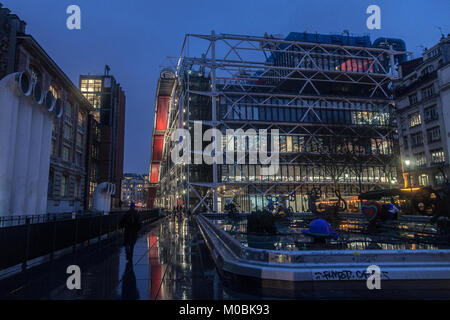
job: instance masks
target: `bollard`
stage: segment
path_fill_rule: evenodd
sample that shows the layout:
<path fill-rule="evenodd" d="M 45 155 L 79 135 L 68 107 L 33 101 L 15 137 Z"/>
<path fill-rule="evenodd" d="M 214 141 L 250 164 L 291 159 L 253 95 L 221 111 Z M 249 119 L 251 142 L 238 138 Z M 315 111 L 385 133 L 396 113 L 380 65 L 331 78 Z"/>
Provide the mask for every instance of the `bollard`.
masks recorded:
<path fill-rule="evenodd" d="M 31 228 L 30 219 L 28 218 L 26 218 L 26 227 L 25 252 L 24 259 L 22 265 L 22 271 L 25 271 L 27 267 L 27 263 L 29 254 L 30 238 Z"/>

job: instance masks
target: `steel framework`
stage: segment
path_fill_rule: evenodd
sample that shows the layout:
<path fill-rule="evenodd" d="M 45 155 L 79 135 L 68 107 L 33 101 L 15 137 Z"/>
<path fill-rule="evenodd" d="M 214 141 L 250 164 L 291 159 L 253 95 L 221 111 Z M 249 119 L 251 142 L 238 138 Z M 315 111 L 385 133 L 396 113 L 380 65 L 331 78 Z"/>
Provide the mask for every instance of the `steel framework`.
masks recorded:
<path fill-rule="evenodd" d="M 223 198 L 238 197 L 245 211 L 262 207 L 268 196 L 296 192 L 297 198 L 295 205 L 297 211 L 306 210 L 304 196 L 314 187 L 324 188 L 324 198 L 333 195 L 336 188 L 347 197 L 379 187 L 386 187 L 397 182 L 398 172 L 398 146 L 395 120 L 393 114 L 395 109 L 390 90 L 391 81 L 397 77 L 395 66 L 397 62 L 407 52 L 396 50 L 386 41 L 380 46 L 310 42 L 264 37 L 218 34 L 213 31 L 210 35 L 186 34 L 175 68 L 175 79 L 171 93 L 156 194 L 157 206 L 171 208 L 179 204 L 187 204 L 192 213 L 198 210 L 218 212 L 223 210 Z M 280 151 L 280 173 L 272 177 L 258 176 L 258 167 L 235 163 L 231 164 L 194 165 L 189 163 L 174 164 L 170 157 L 173 146 L 170 135 L 178 128 L 192 129 L 194 121 L 200 121 L 208 128 L 216 128 L 224 133 L 226 129 L 276 129 L 288 140 L 288 148 Z M 192 50 L 200 54 L 196 57 L 191 54 Z"/>

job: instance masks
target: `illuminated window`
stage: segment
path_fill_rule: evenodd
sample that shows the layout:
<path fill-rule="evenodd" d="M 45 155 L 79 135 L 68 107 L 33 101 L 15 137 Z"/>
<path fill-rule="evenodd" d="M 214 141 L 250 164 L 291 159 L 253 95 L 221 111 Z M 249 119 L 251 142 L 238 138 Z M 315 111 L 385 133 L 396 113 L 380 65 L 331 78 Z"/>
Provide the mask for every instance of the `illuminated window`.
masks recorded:
<path fill-rule="evenodd" d="M 416 126 L 421 124 L 421 116 L 419 112 L 415 112 L 415 113 L 409 115 L 409 126 L 412 127 Z"/>
<path fill-rule="evenodd" d="M 49 90 L 53 95 L 56 98 L 60 98 L 60 93 L 59 93 L 60 91 L 56 84 L 51 84 L 49 88 Z"/>
<path fill-rule="evenodd" d="M 78 112 L 78 125 L 82 127 L 84 126 L 85 116 L 84 112 L 80 110 Z"/>
<path fill-rule="evenodd" d="M 82 80 L 81 81 L 81 86 L 80 90 L 83 92 L 101 92 L 102 90 L 102 80 L 100 79 L 84 79 Z"/>
<path fill-rule="evenodd" d="M 437 163 L 441 163 L 445 162 L 445 157 L 443 149 L 437 149 L 430 152 L 432 161 L 432 163 L 437 164 Z"/>
<path fill-rule="evenodd" d="M 421 174 L 421 176 L 420 174 L 418 178 L 419 182 L 420 187 L 421 186 L 425 186 L 429 185 L 428 175 L 426 174 Z"/>
<path fill-rule="evenodd" d="M 286 142 L 287 152 L 291 152 L 293 151 L 292 140 L 292 136 L 287 136 L 286 138 Z"/>
<path fill-rule="evenodd" d="M 101 108 L 100 107 L 101 99 L 101 95 L 96 93 L 83 93 L 83 94 L 86 98 L 92 105 L 95 109 Z"/>

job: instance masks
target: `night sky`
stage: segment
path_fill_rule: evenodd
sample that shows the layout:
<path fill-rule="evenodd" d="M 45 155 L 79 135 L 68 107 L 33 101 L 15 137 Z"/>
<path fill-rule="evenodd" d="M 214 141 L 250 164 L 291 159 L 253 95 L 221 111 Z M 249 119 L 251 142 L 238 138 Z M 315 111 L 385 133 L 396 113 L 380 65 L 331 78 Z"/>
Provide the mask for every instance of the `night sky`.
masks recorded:
<path fill-rule="evenodd" d="M 393 0 L 389 1 L 363 0 L 289 0 L 224 0 L 220 1 L 174 0 L 155 1 L 151 0 L 0 0 L 0 2 L 27 23 L 27 32 L 33 36 L 78 87 L 78 75 L 103 73 L 105 64 L 111 65 L 111 72 L 125 89 L 127 100 L 124 172 L 148 173 L 156 85 L 161 67 L 169 65 L 166 56 L 178 56 L 185 33 L 196 33 L 209 34 L 213 29 L 218 33 L 232 33 L 262 36 L 266 33 L 287 35 L 290 31 L 303 32 L 334 33 L 341 34 L 343 30 L 349 30 L 350 34 L 359 35 L 370 34 L 372 41 L 379 37 L 401 38 L 406 42 L 407 50 L 413 52 L 416 57 L 422 52 L 421 46 L 430 47 L 440 39 L 439 25 L 445 34 L 450 33 L 450 0 Z M 81 7 L 82 29 L 69 31 L 66 27 L 66 9 L 71 3 Z M 381 30 L 367 30 L 366 25 L 366 9 L 371 3 L 381 7 Z"/>

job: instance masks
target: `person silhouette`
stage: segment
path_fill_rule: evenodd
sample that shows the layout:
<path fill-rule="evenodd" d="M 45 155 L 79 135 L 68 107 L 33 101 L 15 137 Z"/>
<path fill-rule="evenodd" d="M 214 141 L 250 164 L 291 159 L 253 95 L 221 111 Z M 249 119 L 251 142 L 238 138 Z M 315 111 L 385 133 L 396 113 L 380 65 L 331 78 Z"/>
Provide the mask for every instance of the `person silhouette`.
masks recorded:
<path fill-rule="evenodd" d="M 126 267 L 122 280 L 122 297 L 121 295 L 122 300 L 139 300 L 140 296 L 139 297 L 139 292 L 137 288 L 136 279 L 135 273 L 133 267 L 133 263 L 130 261 L 128 261 Z"/>
<path fill-rule="evenodd" d="M 141 222 L 138 213 L 135 209 L 134 203 L 132 202 L 129 210 L 124 216 L 120 222 L 120 227 L 124 229 L 124 244 L 126 255 L 128 261 L 132 261 L 134 248 L 137 239 L 138 233 L 141 228 Z"/>

